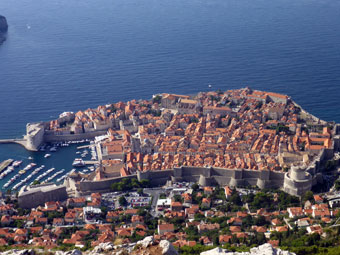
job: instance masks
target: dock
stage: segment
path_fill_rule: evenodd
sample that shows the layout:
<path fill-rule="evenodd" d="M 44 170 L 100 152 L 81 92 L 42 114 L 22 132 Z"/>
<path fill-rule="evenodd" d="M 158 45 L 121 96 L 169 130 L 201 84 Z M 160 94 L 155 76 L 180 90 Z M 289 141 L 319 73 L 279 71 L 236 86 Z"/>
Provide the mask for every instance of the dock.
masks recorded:
<path fill-rule="evenodd" d="M 92 147 L 93 146 L 95 145 L 84 145 L 82 146 L 77 147 L 77 150 L 88 148 Z"/>
<path fill-rule="evenodd" d="M 13 159 L 9 159 L 7 160 L 6 160 L 0 163 L 0 173 L 5 169 L 11 164 L 12 164 L 14 160 Z"/>
<path fill-rule="evenodd" d="M 85 165 L 92 165 L 99 164 L 99 161 L 84 161 Z"/>

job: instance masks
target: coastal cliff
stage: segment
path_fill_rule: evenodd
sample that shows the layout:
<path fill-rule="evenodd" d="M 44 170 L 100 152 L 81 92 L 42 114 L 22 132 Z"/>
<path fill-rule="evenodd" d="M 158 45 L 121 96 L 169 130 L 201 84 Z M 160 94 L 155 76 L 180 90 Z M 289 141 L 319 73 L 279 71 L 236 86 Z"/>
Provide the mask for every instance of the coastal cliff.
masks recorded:
<path fill-rule="evenodd" d="M 4 16 L 0 15 L 0 44 L 4 42 L 6 39 L 5 33 L 8 31 L 8 24 L 6 18 Z"/>

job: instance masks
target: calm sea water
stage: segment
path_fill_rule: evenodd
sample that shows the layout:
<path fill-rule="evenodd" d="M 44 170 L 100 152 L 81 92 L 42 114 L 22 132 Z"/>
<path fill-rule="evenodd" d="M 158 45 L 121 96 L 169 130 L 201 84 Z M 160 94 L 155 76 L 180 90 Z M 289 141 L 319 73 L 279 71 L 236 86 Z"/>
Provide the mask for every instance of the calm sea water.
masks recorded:
<path fill-rule="evenodd" d="M 25 133 L 25 123 L 56 118 L 62 111 L 84 109 L 106 103 L 135 98 L 150 98 L 152 94 L 161 92 L 192 93 L 209 89 L 207 84 L 212 84 L 214 89 L 224 90 L 249 86 L 253 88 L 289 94 L 308 111 L 325 120 L 340 122 L 340 108 L 338 101 L 340 94 L 340 0 L 332 0 L 156 0 L 50 0 L 21 1 L 0 0 L 0 13 L 7 17 L 10 27 L 7 40 L 0 48 L 0 138 L 18 137 Z M 76 149 L 72 148 L 57 153 L 47 160 L 34 153 L 35 160 L 46 165 L 69 169 Z M 0 145 L 0 160 L 26 158 L 32 154 L 15 145 Z"/>

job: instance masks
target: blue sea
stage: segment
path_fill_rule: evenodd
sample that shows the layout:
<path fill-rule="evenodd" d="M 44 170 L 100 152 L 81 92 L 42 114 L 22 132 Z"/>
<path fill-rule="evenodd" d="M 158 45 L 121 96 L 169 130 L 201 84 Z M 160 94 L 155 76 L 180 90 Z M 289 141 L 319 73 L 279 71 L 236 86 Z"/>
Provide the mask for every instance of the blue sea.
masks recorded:
<path fill-rule="evenodd" d="M 6 16 L 10 27 L 6 41 L 0 48 L 0 138 L 21 137 L 25 132 L 25 123 L 56 118 L 62 111 L 74 111 L 112 102 L 151 97 L 154 93 L 167 92 L 187 94 L 208 90 L 208 83 L 215 89 L 228 90 L 247 86 L 257 89 L 288 94 L 305 109 L 324 120 L 340 122 L 340 108 L 339 104 L 340 86 L 340 0 L 118 0 L 18 0 L 0 0 L 0 14 Z M 41 153 L 28 152 L 17 145 L 0 145 L 0 161 L 9 158 L 26 160 L 23 165 L 29 164 L 28 157 L 32 156 L 38 164 L 69 170 L 76 151 L 75 146 L 60 150 L 47 159 L 43 158 Z"/>

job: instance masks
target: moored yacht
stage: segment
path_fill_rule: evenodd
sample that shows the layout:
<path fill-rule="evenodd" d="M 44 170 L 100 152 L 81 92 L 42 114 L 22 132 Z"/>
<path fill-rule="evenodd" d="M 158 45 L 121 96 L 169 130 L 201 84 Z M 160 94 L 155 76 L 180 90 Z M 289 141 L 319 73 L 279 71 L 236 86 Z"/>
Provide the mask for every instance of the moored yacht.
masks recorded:
<path fill-rule="evenodd" d="M 85 166 L 85 162 L 81 159 L 79 158 L 77 158 L 73 161 L 72 166 L 77 167 L 81 167 Z"/>
<path fill-rule="evenodd" d="M 19 161 L 15 161 L 13 164 L 14 167 L 19 167 L 21 165 L 22 161 L 20 159 Z"/>

